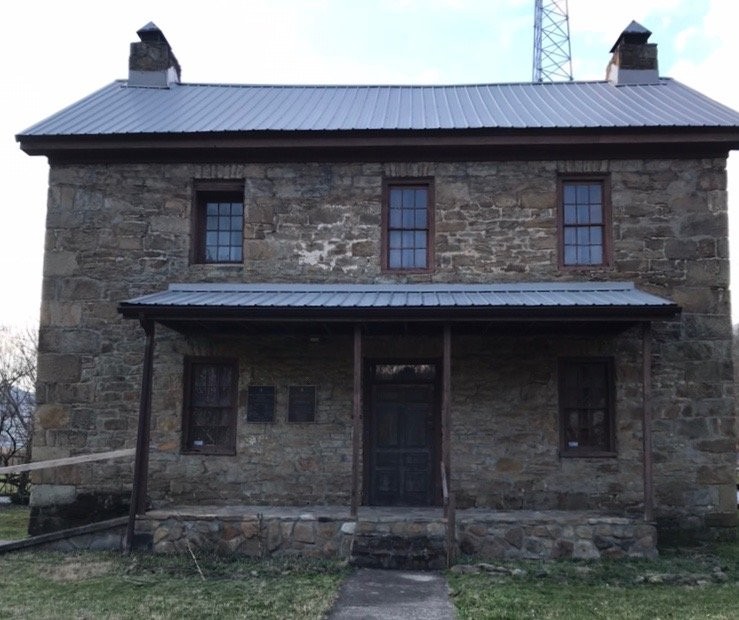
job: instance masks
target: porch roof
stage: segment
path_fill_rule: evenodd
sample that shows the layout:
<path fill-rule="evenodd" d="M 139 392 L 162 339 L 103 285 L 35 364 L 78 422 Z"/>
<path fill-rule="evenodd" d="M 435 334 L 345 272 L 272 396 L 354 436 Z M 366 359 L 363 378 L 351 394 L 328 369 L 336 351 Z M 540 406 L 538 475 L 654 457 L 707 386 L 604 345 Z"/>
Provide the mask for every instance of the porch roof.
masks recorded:
<path fill-rule="evenodd" d="M 632 282 L 517 282 L 490 284 L 453 284 L 437 283 L 415 284 L 322 284 L 280 283 L 221 284 L 207 283 L 171 284 L 166 290 L 120 302 L 118 309 L 124 317 L 153 320 L 167 324 L 197 321 L 294 321 L 298 322 L 321 321 L 349 322 L 382 321 L 488 321 L 577 320 L 639 321 L 671 317 L 681 310 L 673 301 L 639 290 Z"/>

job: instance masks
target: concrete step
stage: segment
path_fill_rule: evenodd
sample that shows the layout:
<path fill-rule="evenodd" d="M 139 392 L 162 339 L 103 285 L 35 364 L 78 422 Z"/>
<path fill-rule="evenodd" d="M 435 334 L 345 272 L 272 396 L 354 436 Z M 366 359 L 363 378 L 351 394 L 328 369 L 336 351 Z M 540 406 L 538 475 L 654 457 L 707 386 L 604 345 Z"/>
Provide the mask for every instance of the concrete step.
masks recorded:
<path fill-rule="evenodd" d="M 441 570 L 447 567 L 446 524 L 442 521 L 400 521 L 392 523 L 368 521 L 357 522 L 349 556 L 349 563 L 354 566 L 364 568 L 396 569 L 407 570 Z"/>

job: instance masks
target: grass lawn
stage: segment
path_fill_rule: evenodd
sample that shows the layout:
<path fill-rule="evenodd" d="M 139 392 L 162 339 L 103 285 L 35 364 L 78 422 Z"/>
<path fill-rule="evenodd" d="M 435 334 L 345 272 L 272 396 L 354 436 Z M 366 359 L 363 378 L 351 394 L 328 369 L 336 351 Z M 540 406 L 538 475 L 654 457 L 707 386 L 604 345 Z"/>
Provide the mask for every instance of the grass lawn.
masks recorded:
<path fill-rule="evenodd" d="M 484 572 L 477 574 L 449 574 L 453 600 L 462 619 L 526 618 L 609 619 L 739 619 L 739 542 L 700 547 L 661 549 L 658 560 L 616 560 L 597 562 L 499 562 L 494 565 L 510 569 L 518 568 L 517 575 Z"/>
<path fill-rule="evenodd" d="M 7 554 L 2 557 L 2 613 L 4 617 L 44 619 L 85 618 L 147 619 L 168 618 L 220 618 L 299 619 L 322 618 L 335 599 L 338 587 L 346 572 L 336 564 L 307 560 L 257 561 L 234 557 L 196 556 L 205 577 L 203 581 L 191 556 L 122 555 L 118 553 L 86 552 L 81 554 L 28 552 Z"/>
<path fill-rule="evenodd" d="M 0 540 L 15 540 L 27 537 L 28 521 L 30 510 L 27 506 L 23 506 L 7 504 L 2 504 L 0 507 Z"/>

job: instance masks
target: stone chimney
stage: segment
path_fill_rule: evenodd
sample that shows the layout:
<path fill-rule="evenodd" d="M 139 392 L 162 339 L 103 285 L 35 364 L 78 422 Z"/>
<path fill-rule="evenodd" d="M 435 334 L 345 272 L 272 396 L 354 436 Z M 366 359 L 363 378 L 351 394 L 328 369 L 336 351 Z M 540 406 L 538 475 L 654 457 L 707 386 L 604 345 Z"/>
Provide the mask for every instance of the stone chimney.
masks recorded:
<path fill-rule="evenodd" d="M 613 55 L 607 67 L 606 79 L 615 85 L 659 84 L 657 44 L 647 42 L 652 33 L 633 20 L 621 34 L 610 51 Z"/>
<path fill-rule="evenodd" d="M 150 22 L 137 31 L 140 41 L 131 43 L 130 47 L 128 87 L 143 87 L 166 88 L 173 83 L 179 83 L 181 70 L 180 66 L 167 40 L 162 32 L 154 23 Z"/>

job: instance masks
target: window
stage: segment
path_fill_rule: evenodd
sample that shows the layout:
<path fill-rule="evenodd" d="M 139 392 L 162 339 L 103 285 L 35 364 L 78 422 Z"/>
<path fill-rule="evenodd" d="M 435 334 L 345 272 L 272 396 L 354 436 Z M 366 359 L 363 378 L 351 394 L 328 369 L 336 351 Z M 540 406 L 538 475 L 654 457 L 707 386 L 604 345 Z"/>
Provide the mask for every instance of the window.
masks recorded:
<path fill-rule="evenodd" d="M 604 455 L 614 452 L 614 382 L 613 361 L 609 358 L 575 358 L 559 360 L 559 393 L 561 444 L 561 455 L 572 456 Z"/>
<path fill-rule="evenodd" d="M 560 264 L 565 267 L 605 266 L 609 264 L 610 223 L 609 194 L 607 180 L 603 178 L 597 179 L 563 179 L 560 183 L 560 201 L 559 215 L 561 235 L 560 242 Z"/>
<path fill-rule="evenodd" d="M 315 393 L 315 386 L 290 386 L 288 397 L 288 422 L 315 422 L 315 417 L 316 400 Z"/>
<path fill-rule="evenodd" d="M 183 452 L 193 452 L 215 454 L 235 454 L 238 375 L 238 362 L 232 359 L 212 358 L 187 358 L 185 365 L 183 428 Z"/>
<path fill-rule="evenodd" d="M 194 225 L 194 263 L 242 263 L 243 257 L 244 212 L 243 188 L 232 184 L 197 183 L 196 188 L 196 197 Z"/>
<path fill-rule="evenodd" d="M 383 213 L 383 268 L 387 270 L 430 271 L 432 263 L 432 222 L 433 218 L 432 203 L 432 186 L 429 181 L 405 180 L 386 182 L 385 187 L 385 195 Z"/>

